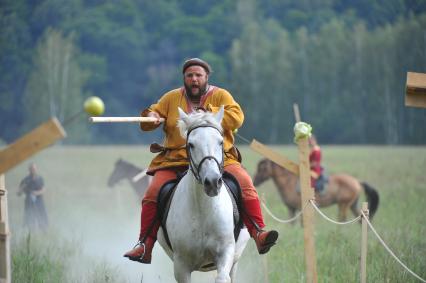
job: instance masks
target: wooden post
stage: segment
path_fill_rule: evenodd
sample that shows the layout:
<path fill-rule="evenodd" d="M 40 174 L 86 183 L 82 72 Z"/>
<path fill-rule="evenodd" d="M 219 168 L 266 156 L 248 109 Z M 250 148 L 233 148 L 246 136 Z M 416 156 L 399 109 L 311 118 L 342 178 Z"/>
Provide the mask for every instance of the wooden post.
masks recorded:
<path fill-rule="evenodd" d="M 55 117 L 50 120 L 42 124 L 13 143 L 4 149 L 0 151 L 0 173 L 3 173 L 12 168 L 21 162 L 27 159 L 34 154 L 39 151 L 50 145 L 57 140 L 64 138 L 66 134 L 60 123 Z"/>
<path fill-rule="evenodd" d="M 291 172 L 296 175 L 299 175 L 299 167 L 298 165 L 279 153 L 274 151 L 263 144 L 253 139 L 250 145 L 250 148 L 256 151 L 274 162 L 285 168 Z"/>
<path fill-rule="evenodd" d="M 294 113 L 295 119 L 296 122 L 300 122 L 301 120 L 301 118 L 299 108 L 297 103 L 294 103 L 293 106 Z"/>
<path fill-rule="evenodd" d="M 367 240 L 368 230 L 367 221 L 364 217 L 361 217 L 362 221 L 361 244 L 361 248 L 360 269 L 360 282 L 362 283 L 366 283 L 366 268 L 367 248 Z M 369 215 L 368 204 L 367 202 L 363 202 L 362 205 L 362 210 L 364 214 L 367 218 L 368 219 Z"/>
<path fill-rule="evenodd" d="M 426 108 L 426 74 L 424 73 L 407 72 L 406 88 L 405 99 L 405 106 L 415 107 Z"/>
<path fill-rule="evenodd" d="M 303 215 L 304 242 L 305 252 L 306 276 L 306 283 L 317 283 L 317 279 L 316 258 L 315 253 L 314 230 L 314 208 L 309 204 L 305 209 Z M 303 208 L 308 201 L 314 198 L 314 191 L 311 187 L 310 175 L 309 152 L 308 138 L 306 137 L 298 140 L 299 156 L 299 173 L 301 189 L 301 207 Z"/>
<path fill-rule="evenodd" d="M 42 124 L 17 140 L 12 144 L 0 151 L 0 283 L 11 283 L 11 276 L 9 232 L 8 217 L 7 192 L 5 188 L 4 175 L 5 172 L 56 141 L 65 137 L 66 133 L 59 121 L 55 117 Z"/>
<path fill-rule="evenodd" d="M 270 148 L 254 139 L 253 139 L 250 145 L 250 148 L 264 156 L 270 160 L 281 166 L 297 176 L 299 176 L 299 165 L 296 163 L 292 161 L 285 156 L 271 149 Z M 316 172 L 310 172 L 311 176 L 316 176 Z"/>
<path fill-rule="evenodd" d="M 3 174 L 0 174 L 0 283 L 11 283 L 11 274 L 10 251 L 9 226 L 8 219 L 7 196 L 7 192 L 5 188 L 5 179 Z"/>

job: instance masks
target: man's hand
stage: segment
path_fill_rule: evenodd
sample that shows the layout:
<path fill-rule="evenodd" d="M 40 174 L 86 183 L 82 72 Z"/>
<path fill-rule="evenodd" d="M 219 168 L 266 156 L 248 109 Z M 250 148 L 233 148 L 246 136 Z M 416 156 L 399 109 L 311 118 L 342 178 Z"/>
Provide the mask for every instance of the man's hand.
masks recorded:
<path fill-rule="evenodd" d="M 312 170 L 309 172 L 311 172 L 311 176 L 315 178 L 313 179 L 318 179 L 319 175 L 319 174 Z"/>
<path fill-rule="evenodd" d="M 147 115 L 148 117 L 152 117 L 157 119 L 157 121 L 153 122 L 155 125 L 159 125 L 161 123 L 160 118 L 161 118 L 159 114 L 157 112 L 151 111 L 153 112 L 149 112 Z"/>

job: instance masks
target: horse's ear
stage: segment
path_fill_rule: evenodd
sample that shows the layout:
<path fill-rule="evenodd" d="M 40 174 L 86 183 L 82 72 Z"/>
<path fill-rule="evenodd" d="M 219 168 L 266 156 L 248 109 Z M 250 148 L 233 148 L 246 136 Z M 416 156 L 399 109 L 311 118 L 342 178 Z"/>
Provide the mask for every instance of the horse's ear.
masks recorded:
<path fill-rule="evenodd" d="M 215 119 L 219 122 L 217 123 L 221 123 L 222 120 L 224 115 L 224 105 L 222 105 L 219 110 L 215 115 Z"/>
<path fill-rule="evenodd" d="M 179 114 L 179 118 L 186 124 L 188 116 L 179 106 L 178 108 Z"/>

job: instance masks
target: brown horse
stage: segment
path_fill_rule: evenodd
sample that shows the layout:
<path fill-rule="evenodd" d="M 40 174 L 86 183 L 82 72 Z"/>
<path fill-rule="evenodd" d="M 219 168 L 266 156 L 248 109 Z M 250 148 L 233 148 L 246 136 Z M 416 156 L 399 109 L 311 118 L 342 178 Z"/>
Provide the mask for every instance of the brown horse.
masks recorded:
<path fill-rule="evenodd" d="M 369 215 L 371 220 L 377 210 L 379 202 L 379 196 L 377 191 L 365 182 L 361 182 L 352 176 L 344 174 L 334 174 L 329 176 L 328 182 L 322 193 L 316 193 L 315 198 L 316 203 L 321 207 L 325 207 L 334 204 L 338 204 L 339 214 L 339 221 L 345 221 L 348 213 L 349 207 L 355 216 L 359 216 L 358 200 L 362 191 L 365 192 L 369 206 Z M 298 185 L 298 177 L 286 169 L 276 164 L 272 161 L 267 159 L 262 159 L 258 164 L 256 173 L 254 179 L 254 185 L 257 186 L 270 178 L 272 178 L 278 190 L 282 200 L 288 208 L 290 217 L 294 217 L 296 210 L 301 210 L 301 196 L 297 189 Z"/>

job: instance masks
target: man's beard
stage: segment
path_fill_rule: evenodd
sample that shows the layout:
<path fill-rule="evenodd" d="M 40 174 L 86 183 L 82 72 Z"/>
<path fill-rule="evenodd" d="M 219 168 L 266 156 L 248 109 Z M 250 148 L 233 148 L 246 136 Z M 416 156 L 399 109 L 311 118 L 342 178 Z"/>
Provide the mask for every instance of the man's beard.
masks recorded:
<path fill-rule="evenodd" d="M 198 99 L 203 95 L 205 94 L 207 86 L 207 83 L 206 83 L 203 85 L 198 86 L 199 92 L 197 94 L 193 94 L 191 85 L 186 85 L 188 84 L 184 83 L 185 90 L 188 97 L 190 98 L 194 98 L 194 99 L 198 98 Z"/>

